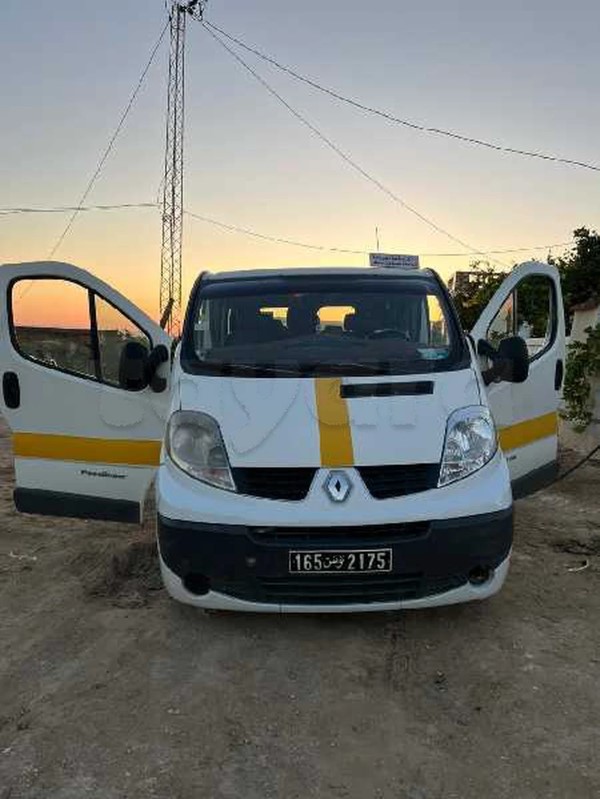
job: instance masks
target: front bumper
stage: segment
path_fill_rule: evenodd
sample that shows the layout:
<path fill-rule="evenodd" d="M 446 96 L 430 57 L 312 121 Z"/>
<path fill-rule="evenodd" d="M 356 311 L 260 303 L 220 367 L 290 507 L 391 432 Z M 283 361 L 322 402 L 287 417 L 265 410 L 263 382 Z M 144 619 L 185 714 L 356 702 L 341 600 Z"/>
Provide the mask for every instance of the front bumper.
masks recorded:
<path fill-rule="evenodd" d="M 177 521 L 158 516 L 158 539 L 163 579 L 170 594 L 181 601 L 201 607 L 258 611 L 313 612 L 379 610 L 440 605 L 486 598 L 499 590 L 506 576 L 512 541 L 513 518 L 512 507 L 502 511 L 459 518 L 424 522 L 348 527 L 307 528 L 291 527 L 256 527 Z M 288 554 L 290 550 L 328 550 L 375 549 L 392 548 L 393 568 L 391 573 L 308 575 L 288 574 Z M 481 569 L 489 571 L 489 578 L 479 585 L 469 580 Z"/>

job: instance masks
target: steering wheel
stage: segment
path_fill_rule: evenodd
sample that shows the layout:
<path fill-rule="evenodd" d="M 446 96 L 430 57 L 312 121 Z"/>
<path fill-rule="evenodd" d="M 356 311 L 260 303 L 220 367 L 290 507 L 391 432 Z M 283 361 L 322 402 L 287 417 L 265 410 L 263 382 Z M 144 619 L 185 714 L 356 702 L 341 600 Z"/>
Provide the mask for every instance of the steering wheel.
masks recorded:
<path fill-rule="evenodd" d="M 410 341 L 410 337 L 407 333 L 395 328 L 381 328 L 371 332 L 365 336 L 369 339 L 375 339 L 400 338 L 406 341 Z"/>

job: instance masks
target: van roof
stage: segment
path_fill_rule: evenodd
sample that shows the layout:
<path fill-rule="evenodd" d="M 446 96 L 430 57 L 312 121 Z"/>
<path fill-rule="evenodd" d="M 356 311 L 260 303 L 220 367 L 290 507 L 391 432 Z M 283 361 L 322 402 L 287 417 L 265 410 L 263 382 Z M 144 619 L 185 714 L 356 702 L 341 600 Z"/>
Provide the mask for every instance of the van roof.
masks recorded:
<path fill-rule="evenodd" d="M 434 277 L 436 273 L 430 269 L 422 269 L 406 270 L 398 268 L 341 266 L 325 267 L 302 267 L 247 269 L 226 272 L 206 273 L 203 280 L 208 281 L 221 281 L 262 278 L 310 276 L 332 276 L 345 275 L 399 277 L 399 276 L 413 278 Z"/>

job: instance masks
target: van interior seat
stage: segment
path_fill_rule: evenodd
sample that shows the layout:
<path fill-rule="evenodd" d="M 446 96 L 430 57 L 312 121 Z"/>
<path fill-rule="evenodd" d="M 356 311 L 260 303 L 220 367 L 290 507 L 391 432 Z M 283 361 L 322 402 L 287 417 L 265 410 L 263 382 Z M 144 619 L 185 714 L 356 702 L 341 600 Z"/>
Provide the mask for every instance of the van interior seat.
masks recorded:
<path fill-rule="evenodd" d="M 286 337 L 286 330 L 282 323 L 270 316 L 258 312 L 237 318 L 233 331 L 228 335 L 226 345 L 238 345 L 264 343 L 269 341 L 281 339 Z"/>
<path fill-rule="evenodd" d="M 358 310 L 353 313 L 347 314 L 344 320 L 344 330 L 358 336 L 365 336 L 374 330 L 376 326 L 370 314 L 363 311 Z"/>
<path fill-rule="evenodd" d="M 351 312 L 346 314 L 343 321 L 343 328 L 344 332 L 352 333 L 355 332 L 355 327 L 357 314 L 355 312 Z"/>
<path fill-rule="evenodd" d="M 314 310 L 291 304 L 287 311 L 286 322 L 288 334 L 293 337 L 308 336 L 314 334 L 317 328 L 319 322 L 317 314 Z"/>

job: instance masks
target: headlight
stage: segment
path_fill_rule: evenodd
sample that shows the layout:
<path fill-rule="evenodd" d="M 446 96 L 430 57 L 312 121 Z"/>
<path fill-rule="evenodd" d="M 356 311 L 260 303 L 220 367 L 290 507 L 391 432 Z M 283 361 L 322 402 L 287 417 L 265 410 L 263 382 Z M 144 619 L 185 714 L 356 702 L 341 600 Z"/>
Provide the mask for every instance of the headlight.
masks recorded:
<path fill-rule="evenodd" d="M 495 454 L 497 447 L 497 441 L 494 423 L 489 410 L 483 406 L 472 406 L 460 409 L 451 414 L 447 423 L 446 435 L 438 485 L 443 486 L 461 479 L 471 474 L 484 466 Z"/>
<path fill-rule="evenodd" d="M 214 418 L 206 414 L 193 411 L 176 411 L 171 417 L 168 424 L 166 438 L 166 449 L 171 460 L 181 469 L 192 477 L 217 487 L 231 491 L 236 490 L 231 473 L 227 455 L 218 424 Z"/>

